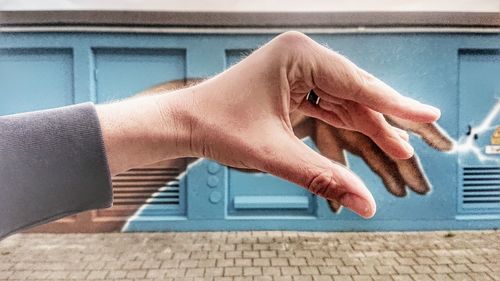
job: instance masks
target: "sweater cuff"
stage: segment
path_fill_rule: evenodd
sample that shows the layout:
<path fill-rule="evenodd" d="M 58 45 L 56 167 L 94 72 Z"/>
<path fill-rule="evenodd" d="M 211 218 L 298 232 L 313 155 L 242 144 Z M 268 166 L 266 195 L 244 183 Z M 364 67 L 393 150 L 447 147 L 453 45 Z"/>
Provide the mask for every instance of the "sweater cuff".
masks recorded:
<path fill-rule="evenodd" d="M 113 199 L 111 179 L 100 124 L 95 107 L 91 102 L 61 108 L 0 117 L 0 201 L 0 238 L 21 230 L 66 216 L 87 210 L 110 207 Z"/>

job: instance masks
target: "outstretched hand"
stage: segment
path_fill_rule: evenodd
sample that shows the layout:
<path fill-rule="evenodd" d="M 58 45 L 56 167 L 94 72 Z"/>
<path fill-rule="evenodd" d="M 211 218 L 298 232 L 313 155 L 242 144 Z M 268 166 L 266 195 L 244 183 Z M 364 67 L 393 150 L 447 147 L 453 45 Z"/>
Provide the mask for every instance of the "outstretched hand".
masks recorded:
<path fill-rule="evenodd" d="M 367 136 L 392 158 L 405 159 L 412 157 L 413 151 L 406 132 L 389 124 L 383 114 L 410 121 L 427 123 L 437 120 L 440 114 L 439 110 L 403 96 L 376 78 L 359 68 L 347 59 L 317 43 L 301 33 L 288 32 L 277 37 L 225 72 L 196 86 L 163 95 L 134 100 L 144 106 L 141 110 L 152 120 L 161 120 L 160 131 L 147 130 L 151 145 L 172 144 L 169 152 L 159 148 L 141 152 L 147 156 L 134 160 L 130 153 L 128 158 L 116 156 L 120 141 L 115 147 L 112 135 L 125 129 L 119 127 L 107 132 L 105 120 L 103 131 L 111 169 L 115 173 L 130 167 L 169 157 L 190 156 L 210 158 L 233 167 L 255 169 L 273 174 L 295 183 L 322 197 L 337 201 L 364 217 L 372 217 L 376 209 L 373 197 L 360 179 L 344 166 L 318 154 L 295 136 L 290 118 L 290 112 L 299 111 L 306 115 L 320 119 L 333 126 L 359 132 Z M 106 110 L 125 115 L 129 113 L 124 107 L 112 109 L 103 107 L 99 114 L 106 120 Z M 317 106 L 304 98 L 313 89 L 321 99 Z M 135 122 L 136 131 L 148 125 L 147 121 Z M 150 104 L 147 99 L 153 99 L 157 110 L 146 110 Z M 126 108 L 132 107 L 133 99 Z M 128 139 L 138 141 L 138 137 Z"/>

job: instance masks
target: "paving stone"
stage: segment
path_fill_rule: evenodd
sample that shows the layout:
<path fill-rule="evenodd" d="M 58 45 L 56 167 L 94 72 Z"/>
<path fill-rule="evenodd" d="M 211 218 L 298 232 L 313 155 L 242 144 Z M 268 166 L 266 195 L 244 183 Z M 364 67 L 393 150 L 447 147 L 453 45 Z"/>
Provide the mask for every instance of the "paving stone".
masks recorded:
<path fill-rule="evenodd" d="M 467 265 L 472 271 L 473 272 L 486 272 L 490 271 L 488 267 L 483 264 L 469 264 Z"/>
<path fill-rule="evenodd" d="M 470 276 L 464 273 L 450 273 L 449 276 L 450 276 L 452 280 L 457 281 L 474 281 Z"/>
<path fill-rule="evenodd" d="M 146 276 L 147 272 L 147 270 L 131 270 L 127 272 L 127 276 L 125 277 L 132 279 L 144 278 Z"/>
<path fill-rule="evenodd" d="M 92 270 L 94 271 L 90 271 L 89 276 L 88 274 L 87 279 L 91 280 L 92 279 L 104 279 L 108 273 L 108 271 L 102 270 Z M 65 278 L 68 275 L 64 275 Z M 53 276 L 50 277 L 54 278 Z M 53 272 L 56 273 L 56 271 Z M 129 272 L 128 270 L 127 273 Z"/>
<path fill-rule="evenodd" d="M 146 277 L 149 278 L 163 278 L 167 275 L 168 271 L 169 270 L 161 269 L 150 269 L 147 274 Z M 115 271 L 112 271 L 108 276 L 109 279 L 111 275 L 115 273 Z"/>
<path fill-rule="evenodd" d="M 234 265 L 234 259 L 217 259 L 216 263 L 217 265 L 217 267 L 233 267 Z"/>
<path fill-rule="evenodd" d="M 348 275 L 353 275 L 358 274 L 355 267 L 353 266 L 337 266 L 337 268 L 339 272 L 339 274 Z"/>
<path fill-rule="evenodd" d="M 281 276 L 281 269 L 276 267 L 262 267 L 263 276 Z"/>
<path fill-rule="evenodd" d="M 319 274 L 319 271 L 317 267 L 311 266 L 301 266 L 300 268 L 299 266 L 300 272 L 303 275 L 315 275 Z"/>
<path fill-rule="evenodd" d="M 216 259 L 203 259 L 198 261 L 198 267 L 204 267 L 202 268 L 211 267 L 215 267 L 216 265 Z"/>
<path fill-rule="evenodd" d="M 68 274 L 68 279 L 85 279 L 86 277 L 89 273 L 89 271 L 71 271 L 69 275 Z M 44 279 L 39 277 L 43 276 L 47 276 L 49 272 L 47 271 L 38 271 L 40 272 L 36 272 L 32 273 L 36 276 L 37 276 L 37 279 Z"/>
<path fill-rule="evenodd" d="M 271 260 L 267 258 L 255 258 L 251 261 L 253 261 L 253 266 L 259 266 L 263 267 L 266 266 L 270 266 L 271 264 Z"/>
<path fill-rule="evenodd" d="M 289 276 L 298 275 L 300 274 L 299 269 L 299 267 L 296 267 L 289 266 L 285 267 L 281 267 L 281 274 L 284 276 Z"/>
<path fill-rule="evenodd" d="M 362 265 L 360 266 L 355 266 L 356 269 L 359 274 L 364 275 L 370 275 L 377 274 L 377 271 L 376 271 L 374 266 L 368 265 Z"/>
<path fill-rule="evenodd" d="M 434 278 L 433 280 L 429 274 L 412 274 L 410 275 L 414 281 L 435 281 Z"/>
<path fill-rule="evenodd" d="M 313 281 L 312 276 L 302 275 L 294 275 L 293 277 L 292 275 L 292 280 L 295 281 Z"/>
<path fill-rule="evenodd" d="M 243 257 L 246 258 L 259 258 L 260 256 L 260 255 L 259 251 L 243 251 Z"/>
<path fill-rule="evenodd" d="M 271 259 L 271 265 L 274 266 L 287 266 L 288 264 L 288 260 L 285 258 L 275 258 Z"/>
<path fill-rule="evenodd" d="M 250 276 L 235 276 L 233 280 L 236 281 L 253 281 L 253 278 Z"/>
<path fill-rule="evenodd" d="M 336 276 L 333 276 L 333 280 L 336 281 L 353 281 L 353 278 L 351 276 L 347 275 L 340 275 Z"/>
<path fill-rule="evenodd" d="M 337 267 L 333 266 L 322 266 L 318 267 L 320 274 L 325 275 L 335 275 L 339 274 Z"/>
<path fill-rule="evenodd" d="M 500 281 L 499 247 L 500 231 L 458 231 L 451 237 L 445 232 L 370 233 L 352 233 L 286 232 L 269 232 L 126 233 L 90 234 L 17 234 L 0 242 L 0 280 L 80 280 L 173 281 L 334 281 L 338 280 L 361 281 L 471 281 Z"/>
<path fill-rule="evenodd" d="M 451 264 L 449 265 L 448 265 L 453 272 L 458 273 L 465 273 L 471 271 L 469 270 L 471 269 L 464 264 Z"/>
<path fill-rule="evenodd" d="M 343 261 L 339 258 L 325 258 L 324 260 L 326 265 L 344 265 Z"/>
<path fill-rule="evenodd" d="M 125 279 L 126 275 L 127 275 L 128 271 L 122 270 L 112 270 L 114 271 L 110 271 L 106 276 L 106 279 L 110 280 L 114 280 L 119 279 L 117 280 L 124 279 Z"/>
<path fill-rule="evenodd" d="M 235 266 L 250 267 L 252 266 L 252 259 L 246 259 L 240 258 L 236 258 L 234 261 Z"/>
<path fill-rule="evenodd" d="M 277 255 L 276 251 L 272 250 L 266 250 L 264 251 L 260 251 L 260 257 L 265 258 L 273 258 L 277 257 Z"/>
<path fill-rule="evenodd" d="M 393 280 L 396 281 L 413 281 L 411 277 L 409 276 L 411 275 L 392 275 Z"/>
<path fill-rule="evenodd" d="M 262 268 L 260 267 L 252 267 L 248 266 L 250 267 L 244 267 L 243 270 L 243 275 L 246 276 L 261 276 L 262 274 Z"/>
<path fill-rule="evenodd" d="M 395 269 L 391 266 L 385 266 L 379 265 L 381 266 L 375 266 L 375 268 L 379 274 L 392 274 L 396 273 Z"/>
<path fill-rule="evenodd" d="M 401 265 L 396 265 L 392 267 L 396 270 L 396 272 L 399 274 L 410 274 L 415 273 L 411 266 Z"/>
<path fill-rule="evenodd" d="M 307 264 L 307 262 L 305 258 L 289 258 L 289 262 L 291 266 L 306 266 Z"/>
<path fill-rule="evenodd" d="M 371 281 L 373 280 L 370 275 L 352 275 L 354 276 L 350 276 L 352 277 L 354 281 Z"/>
<path fill-rule="evenodd" d="M 7 280 L 13 273 L 13 271 L 0 271 L 0 280 Z"/>
<path fill-rule="evenodd" d="M 208 277 L 218 277 L 223 275 L 223 268 L 205 268 L 205 276 Z"/>
<path fill-rule="evenodd" d="M 224 276 L 242 276 L 243 272 L 243 268 L 241 267 L 225 267 L 224 270 Z"/>
<path fill-rule="evenodd" d="M 312 276 L 313 280 L 314 281 L 333 281 L 333 278 L 331 276 L 327 275 L 314 275 Z"/>
<path fill-rule="evenodd" d="M 434 273 L 434 271 L 430 265 L 413 265 L 412 267 L 416 273 L 424 274 L 427 273 Z"/>
<path fill-rule="evenodd" d="M 448 273 L 453 272 L 449 266 L 445 265 L 431 265 L 432 269 L 437 273 Z"/>
<path fill-rule="evenodd" d="M 392 277 L 390 276 L 392 275 L 373 275 L 371 276 L 374 281 L 393 281 Z"/>
<path fill-rule="evenodd" d="M 272 277 L 268 276 L 254 276 L 253 279 L 255 281 L 271 281 L 273 280 Z"/>
<path fill-rule="evenodd" d="M 324 265 L 326 264 L 323 258 L 309 258 L 311 259 L 307 259 L 307 264 L 311 266 L 317 266 Z"/>
<path fill-rule="evenodd" d="M 293 281 L 292 276 L 274 276 L 272 277 L 273 281 Z"/>
<path fill-rule="evenodd" d="M 490 275 L 486 273 L 480 272 L 476 273 L 468 273 L 468 274 L 473 280 L 490 281 L 497 281 L 498 279 L 496 280 Z"/>

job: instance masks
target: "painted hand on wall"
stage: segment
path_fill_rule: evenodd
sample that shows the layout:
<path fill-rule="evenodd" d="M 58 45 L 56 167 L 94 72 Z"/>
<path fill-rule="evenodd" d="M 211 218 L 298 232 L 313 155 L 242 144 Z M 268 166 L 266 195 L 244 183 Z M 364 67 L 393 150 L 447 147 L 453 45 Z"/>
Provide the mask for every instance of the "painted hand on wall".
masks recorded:
<path fill-rule="evenodd" d="M 409 159 L 393 159 L 383 151 L 368 137 L 358 132 L 334 127 L 323 122 L 294 112 L 291 117 L 296 135 L 300 138 L 311 137 L 322 155 L 334 161 L 349 166 L 344 152 L 349 152 L 362 158 L 372 171 L 380 177 L 388 191 L 395 196 L 402 197 L 407 194 L 407 187 L 414 192 L 424 195 L 432 188 L 416 153 Z M 419 123 L 403 120 L 399 118 L 386 116 L 391 124 L 403 130 L 412 132 L 419 136 L 429 145 L 439 151 L 450 151 L 453 147 L 453 142 L 443 130 L 435 123 Z M 329 200 L 329 205 L 332 211 L 337 212 L 341 209 L 341 203 Z"/>
<path fill-rule="evenodd" d="M 430 191 L 431 187 L 417 154 L 408 159 L 393 159 L 383 151 L 368 137 L 361 133 L 334 127 L 317 119 L 306 116 L 298 112 L 293 112 L 290 117 L 296 136 L 300 138 L 311 137 L 322 155 L 334 161 L 348 166 L 345 151 L 361 157 L 370 168 L 380 177 L 388 191 L 395 196 L 400 197 L 407 195 L 407 187 L 411 190 L 422 195 Z M 395 117 L 386 116 L 387 120 L 393 125 L 403 130 L 412 132 L 419 136 L 428 144 L 439 151 L 450 151 L 453 147 L 453 142 L 443 130 L 435 123 L 418 123 Z M 202 81 L 201 77 L 191 79 L 170 81 L 157 85 L 142 92 L 138 95 L 151 95 L 194 85 Z M 342 204 L 330 200 L 329 205 L 332 211 L 338 212 Z M 247 172 L 260 172 L 258 171 L 235 168 Z"/>
<path fill-rule="evenodd" d="M 407 132 L 388 123 L 383 114 L 422 123 L 435 122 L 440 116 L 439 109 L 404 96 L 383 82 L 334 51 L 297 32 L 287 32 L 278 36 L 227 70 L 192 87 L 151 97 L 145 97 L 99 107 L 97 111 L 103 125 L 103 135 L 111 173 L 117 174 L 130 168 L 162 160 L 189 156 L 208 158 L 233 167 L 258 170 L 269 173 L 296 184 L 321 197 L 338 201 L 362 217 L 369 218 L 376 213 L 376 203 L 368 188 L 359 177 L 345 166 L 323 156 L 306 145 L 295 135 L 290 117 L 292 113 L 299 112 L 307 116 L 321 120 L 335 127 L 360 132 L 367 136 L 382 150 L 394 159 L 408 159 L 415 154 Z M 138 120 L 118 124 L 113 123 L 119 115 L 126 121 L 131 114 L 138 114 Z"/>

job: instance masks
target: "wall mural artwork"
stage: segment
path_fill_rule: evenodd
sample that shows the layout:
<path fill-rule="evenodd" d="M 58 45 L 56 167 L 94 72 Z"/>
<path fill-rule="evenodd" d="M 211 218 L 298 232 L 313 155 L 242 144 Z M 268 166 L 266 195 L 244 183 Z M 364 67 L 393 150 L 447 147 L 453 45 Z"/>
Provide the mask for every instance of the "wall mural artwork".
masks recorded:
<path fill-rule="evenodd" d="M 388 192 L 397 197 L 404 197 L 410 191 L 420 195 L 425 195 L 431 190 L 432 186 L 428 179 L 417 154 L 407 160 L 393 159 L 384 152 L 368 137 L 360 133 L 334 127 L 316 119 L 304 115 L 295 111 L 290 117 L 296 136 L 302 139 L 309 137 L 314 143 L 321 154 L 334 161 L 349 166 L 346 155 L 347 151 L 363 159 L 373 172 L 379 176 Z M 454 147 L 454 142 L 442 128 L 436 123 L 428 124 L 423 124 L 409 121 L 394 117 L 386 116 L 387 120 L 393 125 L 402 129 L 413 133 L 420 137 L 431 147 L 438 151 L 447 152 L 452 151 Z M 137 95 L 153 95 L 161 92 L 163 93 L 199 83 L 202 79 L 188 79 L 171 81 L 155 86 L 140 93 Z M 121 230 L 126 231 L 130 222 L 150 211 L 147 203 L 132 216 Z M 343 208 L 338 202 L 329 200 L 328 204 L 332 212 L 337 213 Z M 155 198 L 159 193 L 151 193 L 151 199 Z M 181 181 L 187 175 L 183 173 L 179 176 Z M 246 170 L 245 172 L 251 173 L 259 171 Z M 191 159 L 190 162 L 197 160 Z"/>
<path fill-rule="evenodd" d="M 208 159 L 187 158 L 168 160 L 132 169 L 113 177 L 113 207 L 84 212 L 36 227 L 29 231 L 40 232 L 185 231 L 242 230 L 371 231 L 474 229 L 494 229 L 500 226 L 500 67 L 500 38 L 497 33 L 448 33 L 444 31 L 433 34 L 416 32 L 406 33 L 373 33 L 310 34 L 314 39 L 330 46 L 404 93 L 442 109 L 443 115 L 438 124 L 420 124 L 386 116 L 389 123 L 410 133 L 416 154 L 408 160 L 392 159 L 363 134 L 333 127 L 295 111 L 290 117 L 295 134 L 309 146 L 331 160 L 349 167 L 368 185 L 379 207 L 374 218 L 365 220 L 335 202 L 322 199 L 295 185 L 268 174 L 255 171 L 244 171 L 224 166 Z M 137 95 L 155 95 L 199 83 L 203 79 L 186 77 L 207 77 L 232 66 L 271 38 L 272 34 L 189 34 L 151 33 L 151 34 L 88 33 L 14 34 L 0 39 L 0 62 L 5 70 L 0 75 L 0 92 L 11 93 L 0 96 L 0 114 L 7 114 L 62 106 L 82 102 L 107 103 Z"/>
<path fill-rule="evenodd" d="M 474 126 L 469 125 L 467 134 L 459 139 L 454 147 L 454 151 L 462 155 L 472 154 L 474 158 L 483 163 L 494 163 L 498 164 L 500 160 L 498 156 L 500 153 L 500 98 L 497 98 L 496 103 L 494 103 L 492 108 L 486 115 L 478 125 Z M 484 145 L 484 153 L 482 148 Z"/>

